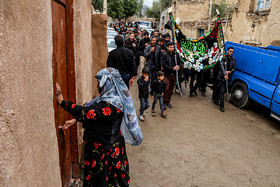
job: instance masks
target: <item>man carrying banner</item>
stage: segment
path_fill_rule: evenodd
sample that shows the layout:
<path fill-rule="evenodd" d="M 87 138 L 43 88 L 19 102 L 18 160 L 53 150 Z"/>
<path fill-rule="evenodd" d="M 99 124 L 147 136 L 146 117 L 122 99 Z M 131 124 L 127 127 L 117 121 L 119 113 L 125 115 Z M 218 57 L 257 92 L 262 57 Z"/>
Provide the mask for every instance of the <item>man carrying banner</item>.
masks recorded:
<path fill-rule="evenodd" d="M 165 76 L 164 80 L 166 84 L 166 92 L 164 95 L 163 101 L 165 106 L 167 106 L 172 109 L 172 105 L 170 103 L 171 98 L 176 82 L 176 71 L 180 70 L 181 62 L 181 60 L 178 54 L 175 54 L 174 49 L 174 43 L 172 42 L 168 42 L 167 45 L 167 51 L 163 53 L 161 60 Z"/>
<path fill-rule="evenodd" d="M 219 97 L 220 107 L 220 111 L 223 112 L 225 111 L 224 106 L 224 95 L 226 89 L 227 93 L 228 95 L 228 83 L 229 83 L 232 76 L 232 74 L 236 69 L 236 61 L 235 57 L 232 56 L 234 52 L 234 48 L 233 47 L 229 47 L 227 50 L 227 56 L 222 59 L 219 64 L 219 71 L 217 79 L 218 79 L 219 83 Z"/>

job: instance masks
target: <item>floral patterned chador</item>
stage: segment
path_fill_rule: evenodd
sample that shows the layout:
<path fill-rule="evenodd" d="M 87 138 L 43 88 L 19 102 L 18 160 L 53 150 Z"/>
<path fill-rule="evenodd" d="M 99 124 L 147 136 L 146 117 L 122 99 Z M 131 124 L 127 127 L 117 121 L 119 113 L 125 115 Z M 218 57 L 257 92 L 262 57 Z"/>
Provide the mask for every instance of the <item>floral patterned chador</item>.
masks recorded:
<path fill-rule="evenodd" d="M 129 186 L 130 181 L 129 172 L 129 168 L 124 139 L 120 130 L 120 126 L 123 118 L 123 112 L 114 106 L 104 101 L 99 102 L 87 107 L 75 105 L 70 102 L 62 101 L 61 106 L 66 110 L 71 113 L 74 118 L 83 123 L 83 128 L 85 128 L 83 140 L 84 139 L 85 144 L 84 163 L 84 180 L 83 187 L 90 186 L 107 186 Z"/>
<path fill-rule="evenodd" d="M 136 113 L 131 95 L 128 89 L 117 70 L 113 68 L 106 68 L 99 71 L 96 76 L 100 90 L 100 95 L 94 99 L 85 104 L 85 106 L 80 106 L 64 101 L 61 102 L 61 106 L 70 113 L 71 113 L 74 118 L 83 123 L 83 128 L 85 129 L 83 139 L 85 143 L 84 164 L 85 164 L 84 173 L 84 181 L 83 186 L 105 187 L 110 186 L 129 186 L 130 182 L 129 169 L 125 146 L 124 140 L 134 146 L 140 145 L 143 139 L 142 131 L 139 126 Z"/>

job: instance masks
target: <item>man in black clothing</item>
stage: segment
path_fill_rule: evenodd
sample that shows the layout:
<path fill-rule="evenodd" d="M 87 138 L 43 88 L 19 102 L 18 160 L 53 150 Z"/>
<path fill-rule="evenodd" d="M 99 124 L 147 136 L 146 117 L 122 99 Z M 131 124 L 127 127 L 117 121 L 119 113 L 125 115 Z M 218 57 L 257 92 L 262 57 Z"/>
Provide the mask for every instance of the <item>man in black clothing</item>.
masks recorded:
<path fill-rule="evenodd" d="M 167 43 L 170 42 L 170 35 L 171 34 L 167 33 L 163 35 L 163 37 L 165 41 L 165 47 Z"/>
<path fill-rule="evenodd" d="M 140 57 L 138 53 L 138 43 L 136 37 L 135 39 L 135 34 L 133 31 L 131 34 L 130 32 L 129 38 L 125 40 L 125 47 L 129 49 L 133 52 L 135 61 L 136 63 L 136 67 L 140 66 L 139 65 L 139 57 Z"/>
<path fill-rule="evenodd" d="M 155 30 L 153 34 L 153 36 L 155 36 L 157 40 L 158 41 L 160 37 L 159 35 L 159 31 L 157 30 Z"/>
<path fill-rule="evenodd" d="M 207 87 L 206 81 L 206 77 L 205 77 L 206 75 L 205 70 L 202 70 L 199 72 L 192 68 L 191 71 L 191 75 L 190 88 L 190 92 L 189 96 L 192 97 L 193 95 L 197 96 L 198 95 L 196 90 L 199 88 L 201 88 L 201 95 L 204 97 L 206 97 L 206 93 L 205 95 L 206 89 L 206 85 Z M 196 82 L 194 86 L 194 81 L 196 77 Z"/>
<path fill-rule="evenodd" d="M 180 70 L 181 62 L 181 60 L 178 54 L 175 54 L 174 49 L 174 44 L 173 42 L 169 42 L 168 44 L 167 42 L 167 51 L 163 53 L 161 60 L 165 76 L 164 80 L 166 84 L 166 93 L 164 96 L 163 100 L 164 104 L 170 108 L 172 108 L 172 106 L 170 103 L 170 102 L 172 95 L 176 82 L 176 71 Z M 176 61 L 175 59 L 176 57 Z"/>
<path fill-rule="evenodd" d="M 150 76 L 151 82 L 152 82 L 157 79 L 156 76 L 156 72 L 160 70 L 161 70 L 161 64 L 160 60 L 161 52 L 160 46 L 157 45 L 157 39 L 154 35 L 151 39 L 151 45 L 147 46 L 144 51 L 144 55 L 147 61 L 146 63 L 146 67 L 148 67 L 150 71 Z"/>
<path fill-rule="evenodd" d="M 167 51 L 165 44 L 165 42 L 164 38 L 161 37 L 159 40 L 159 46 L 161 47 L 161 51 L 162 55 L 165 51 Z"/>
<path fill-rule="evenodd" d="M 234 52 L 234 48 L 233 47 L 229 47 L 227 50 L 227 56 L 223 58 L 219 64 L 219 71 L 217 79 L 219 80 L 219 93 L 220 111 L 223 112 L 224 112 L 224 97 L 226 86 L 226 81 L 230 82 L 232 75 L 236 69 L 236 61 L 235 57 L 232 56 Z"/>
<path fill-rule="evenodd" d="M 213 71 L 213 87 L 212 100 L 214 103 L 215 104 L 219 106 L 219 80 L 217 79 L 219 71 L 219 63 L 217 63 L 214 67 L 212 71 Z"/>
<path fill-rule="evenodd" d="M 138 49 L 138 53 L 140 54 L 140 61 L 138 69 L 141 70 L 142 70 L 145 65 L 146 60 L 144 56 L 144 51 L 145 47 L 149 46 L 150 45 L 149 42 L 150 42 L 149 33 L 147 32 L 144 33 L 144 38 L 141 40 L 140 41 Z"/>
<path fill-rule="evenodd" d="M 148 46 L 150 41 L 149 34 L 150 33 L 146 32 L 144 34 L 144 38 L 141 40 L 140 41 L 138 50 L 139 50 L 141 56 L 144 56 L 144 50 L 146 46 Z"/>
<path fill-rule="evenodd" d="M 130 50 L 124 47 L 123 48 L 124 42 L 124 40 L 122 35 L 116 35 L 114 39 L 115 39 L 115 44 L 117 45 L 117 49 L 112 50 L 109 54 L 107 62 L 107 67 L 112 67 L 116 69 L 120 72 L 121 76 L 128 88 L 133 85 L 134 81 L 134 78 L 137 73 L 137 69 L 136 64 L 134 58 L 133 52 Z"/>
<path fill-rule="evenodd" d="M 125 40 L 125 47 L 129 49 L 133 52 L 135 58 L 137 51 L 137 38 L 136 40 L 135 35 L 133 32 L 129 34 L 129 38 Z"/>

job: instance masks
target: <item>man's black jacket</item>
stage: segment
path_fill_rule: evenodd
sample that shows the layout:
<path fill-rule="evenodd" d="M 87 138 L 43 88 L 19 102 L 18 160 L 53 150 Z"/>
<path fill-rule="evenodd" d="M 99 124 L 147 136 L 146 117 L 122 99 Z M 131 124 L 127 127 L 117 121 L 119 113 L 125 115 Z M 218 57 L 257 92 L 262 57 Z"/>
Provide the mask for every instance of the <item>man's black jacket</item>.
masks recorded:
<path fill-rule="evenodd" d="M 133 52 L 134 56 L 136 56 L 138 44 L 136 39 L 134 37 L 133 41 L 129 40 L 131 39 L 129 38 L 125 40 L 125 47 L 129 49 Z M 137 45 L 134 47 L 133 48 L 133 43 Z"/>
<path fill-rule="evenodd" d="M 155 45 L 155 49 L 153 53 L 151 51 L 152 46 L 151 45 L 146 47 L 145 48 L 144 53 L 144 57 L 145 57 L 147 61 L 146 62 L 146 68 L 147 66 L 150 70 L 151 65 L 154 64 L 156 68 L 156 69 L 158 72 L 161 68 L 160 56 L 161 54 L 161 49 L 159 45 Z"/>
<path fill-rule="evenodd" d="M 140 40 L 139 44 L 138 51 L 141 56 L 144 56 L 144 50 L 146 46 L 145 45 L 145 44 L 150 42 L 150 38 L 145 38 L 141 40 Z"/>
<path fill-rule="evenodd" d="M 121 75 L 128 74 L 129 74 L 132 76 L 138 75 L 137 74 L 137 69 L 133 54 L 134 53 L 130 50 L 122 46 L 121 47 L 117 47 L 117 49 L 112 50 L 109 54 L 107 61 L 107 67 L 112 67 L 116 69 L 120 72 Z"/>
<path fill-rule="evenodd" d="M 231 59 L 227 58 L 229 57 L 225 57 L 219 62 L 218 66 L 219 64 L 219 71 L 217 79 L 221 81 L 225 81 L 224 76 L 226 75 L 226 71 L 230 71 L 231 71 L 230 76 L 229 74 L 229 79 L 231 79 L 232 74 L 236 69 L 236 59 L 235 57 L 231 57 Z M 227 70 L 226 69 L 226 64 L 227 66 Z"/>
<path fill-rule="evenodd" d="M 169 77 L 171 75 L 175 75 L 176 71 L 175 71 L 172 69 L 176 66 L 175 59 L 175 53 L 170 54 L 167 50 L 166 52 L 163 53 L 161 58 L 161 62 L 163 67 L 163 72 L 164 70 L 165 77 Z M 178 54 L 176 54 L 177 62 L 177 64 L 180 68 L 181 66 L 181 60 Z"/>

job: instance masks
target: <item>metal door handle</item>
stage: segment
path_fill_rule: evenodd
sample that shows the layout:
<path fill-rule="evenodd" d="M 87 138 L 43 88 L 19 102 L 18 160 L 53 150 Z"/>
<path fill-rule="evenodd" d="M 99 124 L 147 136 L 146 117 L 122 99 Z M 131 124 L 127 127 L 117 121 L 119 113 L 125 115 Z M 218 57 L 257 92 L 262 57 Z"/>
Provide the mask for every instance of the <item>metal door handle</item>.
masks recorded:
<path fill-rule="evenodd" d="M 64 135 L 65 137 L 67 133 L 67 128 L 66 130 L 64 126 L 58 126 L 58 129 L 62 130 Z"/>

